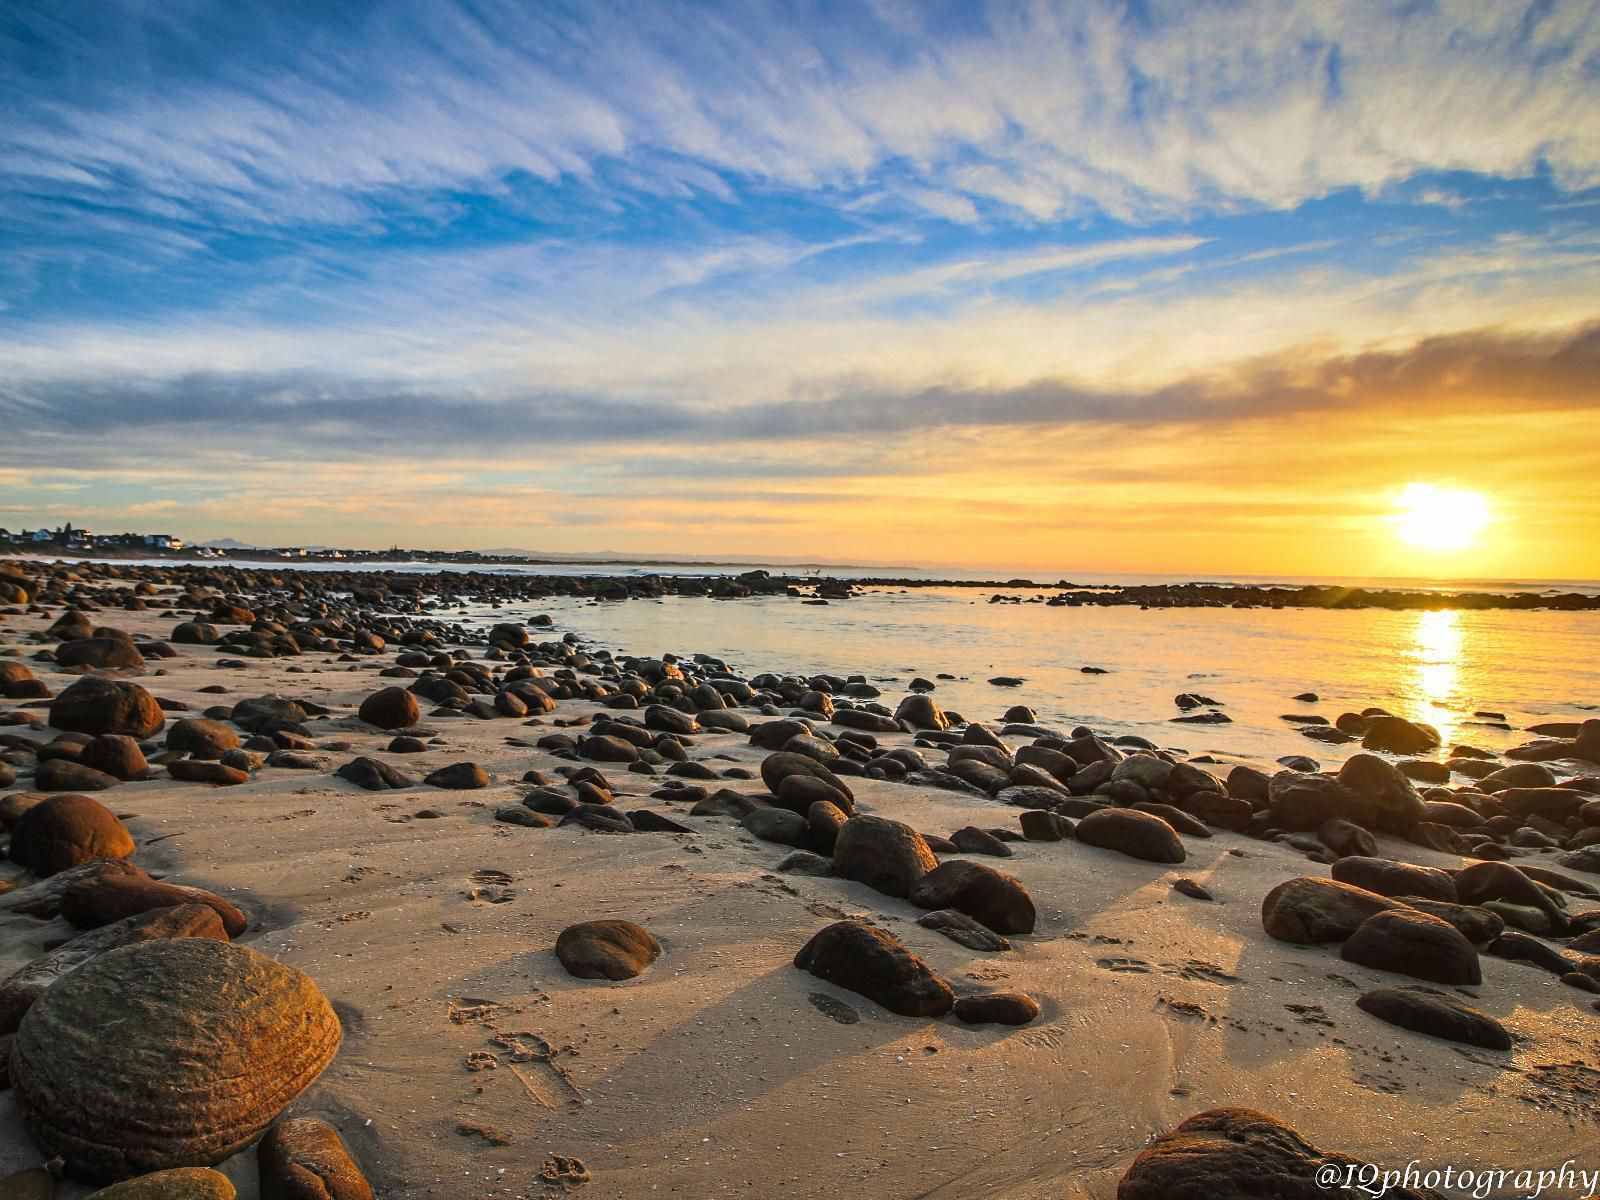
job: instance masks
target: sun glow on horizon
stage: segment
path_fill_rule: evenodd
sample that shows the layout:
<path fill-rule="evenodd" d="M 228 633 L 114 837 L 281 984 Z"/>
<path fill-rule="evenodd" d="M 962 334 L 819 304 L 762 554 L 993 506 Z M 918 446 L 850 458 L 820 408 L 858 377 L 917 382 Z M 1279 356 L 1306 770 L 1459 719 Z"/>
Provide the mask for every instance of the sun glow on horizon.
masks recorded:
<path fill-rule="evenodd" d="M 1398 536 L 1410 545 L 1433 551 L 1457 551 L 1473 546 L 1493 519 L 1487 502 L 1481 494 L 1469 490 L 1442 488 L 1426 483 L 1411 483 L 1401 492 L 1397 501 L 1398 513 L 1394 519 Z"/>

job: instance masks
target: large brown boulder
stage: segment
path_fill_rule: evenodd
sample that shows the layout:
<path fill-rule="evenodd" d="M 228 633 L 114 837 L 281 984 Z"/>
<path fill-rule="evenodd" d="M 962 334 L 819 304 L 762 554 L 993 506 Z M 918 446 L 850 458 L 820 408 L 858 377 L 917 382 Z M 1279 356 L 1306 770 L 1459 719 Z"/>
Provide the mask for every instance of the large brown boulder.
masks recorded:
<path fill-rule="evenodd" d="M 1266 934 L 1278 940 L 1299 944 L 1313 944 L 1345 940 L 1370 916 L 1391 909 L 1408 909 L 1407 905 L 1353 885 L 1315 877 L 1300 877 L 1283 882 L 1271 890 L 1263 900 L 1262 919 Z"/>
<path fill-rule="evenodd" d="M 1341 819 L 1369 829 L 1375 824 L 1376 810 L 1371 801 L 1355 793 L 1333 776 L 1316 773 L 1281 771 L 1272 777 L 1268 784 L 1268 801 L 1275 823 L 1281 828 L 1292 831 L 1314 831 L 1330 820 Z"/>
<path fill-rule="evenodd" d="M 182 938 L 147 942 L 110 951 L 61 979 L 28 1011 L 17 1034 L 10 1065 L 14 1092 L 25 1126 L 45 1155 L 63 1157 L 68 1173 L 94 1183 L 172 1167 L 213 1165 L 246 1146 L 332 1062 L 342 1036 L 338 1018 L 313 982 L 299 971 L 238 945 L 206 939 Z"/>
<path fill-rule="evenodd" d="M 659 956 L 662 947 L 652 934 L 637 924 L 622 920 L 597 920 L 570 926 L 559 935 L 555 948 L 557 956 L 570 974 L 580 978 L 622 980 L 637 977 Z"/>
<path fill-rule="evenodd" d="M 79 760 L 85 765 L 96 769 L 123 781 L 142 779 L 149 773 L 148 763 L 137 741 L 123 734 L 102 734 L 84 747 Z"/>
<path fill-rule="evenodd" d="M 237 1190 L 226 1176 L 210 1168 L 186 1167 L 149 1173 L 117 1183 L 93 1193 L 87 1200 L 237 1200 Z"/>
<path fill-rule="evenodd" d="M 1393 897 L 1417 897 L 1452 903 L 1458 900 L 1454 879 L 1448 871 L 1380 858 L 1351 855 L 1340 859 L 1331 865 L 1330 873 L 1334 879 L 1381 895 Z"/>
<path fill-rule="evenodd" d="M 1444 919 L 1418 911 L 1393 910 L 1376 913 L 1360 925 L 1343 944 L 1340 956 L 1347 961 L 1375 969 L 1391 971 L 1442 984 L 1473 985 L 1481 983 L 1481 970 L 1476 950 L 1463 934 Z"/>
<path fill-rule="evenodd" d="M 921 834 L 906 824 L 879 817 L 860 815 L 851 818 L 839 827 L 833 851 L 833 871 L 836 876 L 865 884 L 887 895 L 905 897 L 914 883 L 937 866 L 938 862 Z"/>
<path fill-rule="evenodd" d="M 219 759 L 227 750 L 236 748 L 241 744 L 238 732 L 225 722 L 201 718 L 183 718 L 174 723 L 165 736 L 167 749 L 174 752 L 190 754 L 194 759 L 209 760 Z"/>
<path fill-rule="evenodd" d="M 762 780 L 774 795 L 780 794 L 780 787 L 784 779 L 793 775 L 802 775 L 817 778 L 845 796 L 853 804 L 853 792 L 843 780 L 825 765 L 808 756 L 780 750 L 763 760 L 760 769 Z M 848 811 L 852 810 L 845 805 L 838 805 Z"/>
<path fill-rule="evenodd" d="M 71 867 L 101 859 L 127 857 L 135 851 L 134 841 L 120 820 L 104 806 L 86 795 L 69 794 L 53 796 L 29 808 L 16 823 L 10 849 L 12 860 L 38 876 L 48 876 Z"/>
<path fill-rule="evenodd" d="M 389 730 L 407 728 L 415 725 L 420 718 L 420 706 L 414 694 L 404 688 L 387 687 L 366 697 L 360 705 L 358 716 L 362 721 L 381 729 Z"/>
<path fill-rule="evenodd" d="M 1339 782 L 1371 807 L 1373 827 L 1402 835 L 1423 818 L 1423 801 L 1408 777 L 1392 764 L 1372 754 L 1356 754 L 1344 763 L 1337 775 Z"/>
<path fill-rule="evenodd" d="M 248 918 L 232 903 L 210 891 L 153 879 L 132 863 L 118 862 L 73 881 L 59 896 L 59 912 L 77 929 L 92 930 L 142 913 L 177 905 L 201 905 L 216 913 L 229 937 L 238 937 L 248 925 Z"/>
<path fill-rule="evenodd" d="M 84 792 L 105 790 L 115 786 L 120 782 L 116 777 L 70 758 L 50 758 L 41 763 L 36 772 L 33 783 L 35 789 L 45 792 Z"/>
<path fill-rule="evenodd" d="M 95 636 L 65 642 L 56 649 L 55 660 L 62 667 L 82 667 L 92 669 L 130 669 L 143 667 L 146 660 L 129 638 Z"/>
<path fill-rule="evenodd" d="M 14 1032 L 28 1009 L 60 978 L 109 950 L 125 945 L 171 937 L 206 937 L 228 941 L 228 936 L 218 915 L 211 908 L 197 904 L 185 904 L 134 915 L 104 927 L 80 934 L 24 966 L 0 983 L 0 1035 Z"/>
<path fill-rule="evenodd" d="M 335 1129 L 312 1117 L 282 1120 L 271 1128 L 258 1148 L 259 1193 L 262 1200 L 372 1200 L 373 1191 Z"/>
<path fill-rule="evenodd" d="M 1357 1006 L 1364 1011 L 1392 1025 L 1443 1039 L 1494 1050 L 1509 1050 L 1513 1044 L 1510 1034 L 1499 1021 L 1454 997 L 1425 987 L 1377 988 L 1358 997 Z"/>
<path fill-rule="evenodd" d="M 951 1009 L 955 998 L 948 984 L 933 972 L 916 955 L 886 931 L 851 921 L 840 921 L 817 932 L 795 956 L 794 966 L 870 999 L 889 1010 L 906 1016 L 939 1017 Z"/>
<path fill-rule="evenodd" d="M 1342 1180 L 1345 1168 L 1359 1169 L 1362 1164 L 1344 1155 L 1320 1150 L 1289 1126 L 1263 1113 L 1243 1108 L 1220 1108 L 1197 1113 L 1151 1144 L 1134 1159 L 1118 1185 L 1117 1200 L 1323 1200 L 1332 1189 L 1318 1178 L 1318 1171 L 1334 1168 Z M 1395 1186 L 1384 1193 L 1399 1200 L 1419 1200 L 1433 1194 Z"/>
<path fill-rule="evenodd" d="M 1106 808 L 1092 812 L 1079 821 L 1074 831 L 1075 838 L 1084 844 L 1115 851 L 1146 861 L 1164 864 L 1177 864 L 1186 860 L 1186 852 L 1181 839 L 1169 823 L 1158 816 L 1130 809 Z"/>
<path fill-rule="evenodd" d="M 1013 876 L 985 865 L 964 860 L 951 860 L 940 865 L 913 883 L 907 897 L 910 903 L 926 909 L 953 909 L 971 916 L 993 931 L 1002 934 L 1024 934 L 1033 932 L 1036 922 L 1035 906 L 1025 886 Z"/>
<path fill-rule="evenodd" d="M 1389 715 L 1382 715 L 1369 719 L 1362 741 L 1363 748 L 1401 755 L 1418 755 L 1425 754 L 1439 747 L 1442 742 L 1438 731 L 1431 726 Z"/>
<path fill-rule="evenodd" d="M 50 704 L 50 724 L 58 729 L 93 734 L 124 734 L 137 739 L 149 738 L 162 729 L 165 718 L 160 706 L 148 691 L 134 683 L 97 676 L 85 676 L 60 693 Z"/>

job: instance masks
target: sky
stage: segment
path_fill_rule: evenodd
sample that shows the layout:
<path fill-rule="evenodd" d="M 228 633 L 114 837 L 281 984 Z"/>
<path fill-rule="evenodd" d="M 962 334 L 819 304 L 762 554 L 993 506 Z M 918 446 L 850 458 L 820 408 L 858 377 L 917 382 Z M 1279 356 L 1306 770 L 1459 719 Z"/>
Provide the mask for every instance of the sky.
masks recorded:
<path fill-rule="evenodd" d="M 0 11 L 0 527 L 73 524 L 260 543 L 686 554 L 1091 571 L 1600 579 L 1600 9 L 1590 0 L 961 3 L 662 3 L 356 0 L 10 0 Z M 1413 544 L 1399 508 L 1418 485 L 1480 497 L 1489 521 L 1466 547 Z"/>

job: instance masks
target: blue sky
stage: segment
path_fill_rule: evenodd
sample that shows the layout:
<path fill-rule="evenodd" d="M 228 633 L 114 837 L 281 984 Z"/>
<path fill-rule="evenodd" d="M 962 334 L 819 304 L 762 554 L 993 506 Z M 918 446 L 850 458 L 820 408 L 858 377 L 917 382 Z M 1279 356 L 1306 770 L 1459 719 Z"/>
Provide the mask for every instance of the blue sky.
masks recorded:
<path fill-rule="evenodd" d="M 1468 474 L 1491 420 L 1536 420 L 1550 433 L 1505 487 L 1504 514 L 1538 521 L 1554 465 L 1572 528 L 1525 564 L 1573 562 L 1599 503 L 1563 430 L 1590 415 L 1600 285 L 1600 17 L 1592 3 L 537 4 L 474 0 L 391 3 L 12 2 L 0 16 L 0 420 L 0 525 L 65 519 L 280 541 L 810 553 L 975 562 L 979 546 L 1027 562 L 1030 534 L 1071 508 L 1090 567 L 1178 565 L 1157 535 L 1229 479 L 1230 513 L 1206 526 L 1237 568 L 1270 567 L 1311 514 L 1350 504 L 1375 511 L 1412 475 L 1371 415 L 1431 421 L 1432 443 L 1456 453 L 1441 476 Z M 1347 450 L 1348 468 L 1280 451 L 1310 420 Z M 982 511 L 975 545 L 950 540 L 950 520 Z M 1332 522 L 1327 532 L 1357 558 L 1360 529 Z M 1071 489 L 1059 468 L 1066 450 L 1091 474 Z M 739 515 L 705 502 L 710 482 Z M 1183 460 L 1203 422 L 1206 453 Z"/>

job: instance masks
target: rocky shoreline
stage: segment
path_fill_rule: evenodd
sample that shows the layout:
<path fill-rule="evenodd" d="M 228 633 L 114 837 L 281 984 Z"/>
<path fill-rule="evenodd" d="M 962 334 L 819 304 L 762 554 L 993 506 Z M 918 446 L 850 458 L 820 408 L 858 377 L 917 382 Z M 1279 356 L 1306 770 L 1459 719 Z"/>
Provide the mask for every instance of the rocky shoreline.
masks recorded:
<path fill-rule="evenodd" d="M 1227 1195 L 1270 1177 L 1283 1197 L 1320 1195 L 1319 1168 L 1418 1155 L 1383 1119 L 1370 1127 L 1351 1105 L 1430 1127 L 1448 1117 L 1451 1089 L 1469 1091 L 1504 1136 L 1464 1138 L 1460 1153 L 1550 1156 L 1600 1123 L 1600 721 L 1561 724 L 1501 758 L 1375 708 L 1335 723 L 1364 749 L 1334 772 L 1183 757 L 1141 738 L 1041 726 L 1024 703 L 991 718 L 944 711 L 930 683 L 887 705 L 863 677 L 736 674 L 714 657 L 616 657 L 535 614 L 481 628 L 447 618 L 445 609 L 684 584 L 679 580 L 0 564 L 0 817 L 17 873 L 0 899 L 0 1005 L 10 1090 L 0 1097 L 1 1195 L 209 1196 L 558 1195 L 599 1180 L 607 1195 L 724 1189 L 765 1196 L 782 1170 L 787 1193 L 820 1195 L 845 1185 L 883 1195 Z M 949 1122 L 993 1120 L 1008 1112 L 1010 1175 Z M 1083 1113 L 1008 1073 L 1025 1061 L 1057 1095 L 1093 1069 L 1099 1100 Z M 843 1099 L 879 1136 L 818 1113 L 841 1075 Z M 746 579 L 745 588 L 827 598 L 778 579 Z M 1122 1037 L 1122 1064 L 1106 1063 L 1097 1044 Z"/>
<path fill-rule="evenodd" d="M 524 604 L 557 596 L 612 601 L 680 596 L 725 599 L 783 596 L 816 602 L 846 600 L 865 589 L 961 589 L 992 592 L 989 603 L 1039 603 L 1050 607 L 1127 606 L 1142 608 L 1236 608 L 1421 611 L 1437 610 L 1600 611 L 1600 594 L 1555 591 L 1378 589 L 1341 585 L 1251 585 L 1196 582 L 1167 584 L 1082 584 L 1064 580 L 1046 584 L 1027 579 L 983 580 L 882 577 L 822 578 L 812 575 L 774 575 L 762 568 L 735 574 L 535 574 L 486 568 L 411 572 L 365 568 L 306 570 L 288 566 L 215 563 L 126 565 L 87 561 L 24 564 L 30 568 L 69 572 L 82 579 L 199 587 L 242 595 L 348 593 L 399 611 L 418 611 L 413 605 L 422 596 L 487 603 Z M 0 603 L 7 599 L 0 585 Z"/>

